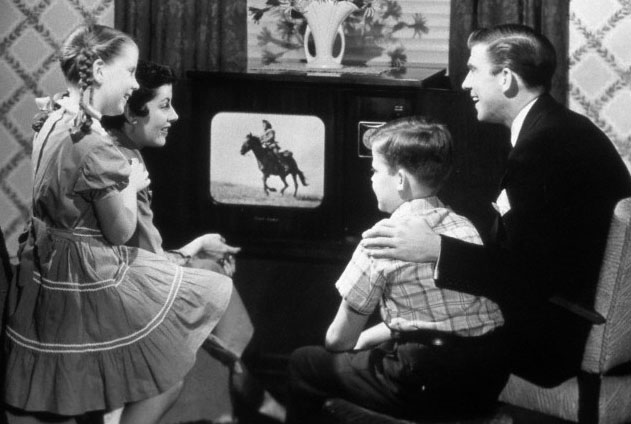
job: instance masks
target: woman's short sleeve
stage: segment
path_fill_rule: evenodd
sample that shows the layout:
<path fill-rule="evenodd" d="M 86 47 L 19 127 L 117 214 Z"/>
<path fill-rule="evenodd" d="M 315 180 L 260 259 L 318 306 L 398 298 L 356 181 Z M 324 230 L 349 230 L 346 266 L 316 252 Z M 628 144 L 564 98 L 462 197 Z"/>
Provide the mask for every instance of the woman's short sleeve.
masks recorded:
<path fill-rule="evenodd" d="M 100 143 L 91 148 L 83 157 L 82 162 L 79 167 L 79 171 L 73 192 L 91 201 L 98 200 L 114 190 L 120 191 L 127 187 L 131 170 L 130 164 L 125 157 L 115 146 L 108 143 Z"/>

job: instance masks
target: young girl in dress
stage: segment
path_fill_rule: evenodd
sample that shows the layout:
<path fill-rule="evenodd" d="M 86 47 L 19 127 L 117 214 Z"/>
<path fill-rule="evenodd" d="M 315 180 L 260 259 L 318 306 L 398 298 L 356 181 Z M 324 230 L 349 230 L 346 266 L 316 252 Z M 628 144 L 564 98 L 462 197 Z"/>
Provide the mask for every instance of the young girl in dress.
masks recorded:
<path fill-rule="evenodd" d="M 128 160 L 99 123 L 102 116 L 123 114 L 126 102 L 138 85 L 134 77 L 138 56 L 137 46 L 129 36 L 107 26 L 83 26 L 72 32 L 61 48 L 61 67 L 68 84 L 68 93 L 56 99 L 51 111 L 36 135 L 33 147 L 34 182 L 32 219 L 19 253 L 20 264 L 9 295 L 4 398 L 6 404 L 23 411 L 51 414 L 58 417 L 79 417 L 91 411 L 106 411 L 123 407 L 121 423 L 156 423 L 177 398 L 184 377 L 193 365 L 197 350 L 215 327 L 228 307 L 232 292 L 232 282 L 228 276 L 201 269 L 185 268 L 150 250 L 124 245 L 136 232 L 139 214 L 137 195 L 149 186 L 149 178 L 142 163 Z"/>
<path fill-rule="evenodd" d="M 140 60 L 135 76 L 140 86 L 129 99 L 123 115 L 103 117 L 102 123 L 123 154 L 131 161 L 136 161 L 144 165 L 141 150 L 147 147 L 164 147 L 170 127 L 178 120 L 178 115 L 173 106 L 173 88 L 176 78 L 171 68 L 151 62 Z M 241 249 L 227 245 L 224 238 L 218 234 L 206 234 L 198 237 L 183 247 L 173 251 L 164 251 L 162 247 L 162 237 L 153 222 L 153 213 L 151 209 L 151 191 L 147 188 L 138 192 L 138 223 L 135 233 L 125 244 L 158 253 L 183 266 L 207 269 L 232 276 L 236 266 L 234 255 Z M 240 360 L 242 353 L 253 335 L 253 330 L 249 316 L 235 288 L 228 310 L 221 320 L 204 346 L 212 355 L 230 368 L 233 395 L 246 384 L 249 390 L 255 382 L 248 378 L 249 374 Z M 258 399 L 250 399 L 249 409 L 258 409 L 262 413 L 279 419 L 283 418 L 284 409 L 266 392 L 259 391 Z"/>

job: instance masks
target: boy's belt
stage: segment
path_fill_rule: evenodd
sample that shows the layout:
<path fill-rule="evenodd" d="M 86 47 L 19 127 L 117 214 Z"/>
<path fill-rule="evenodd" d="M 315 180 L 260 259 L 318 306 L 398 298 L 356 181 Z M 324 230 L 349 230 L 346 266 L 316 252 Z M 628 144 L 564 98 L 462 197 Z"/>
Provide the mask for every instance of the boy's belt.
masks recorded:
<path fill-rule="evenodd" d="M 452 333 L 433 330 L 425 330 L 403 331 L 391 330 L 392 334 L 392 339 L 399 343 L 418 343 L 430 346 L 451 346 L 473 344 L 477 344 L 494 341 L 501 337 L 502 329 L 496 329 L 479 336 L 462 336 Z"/>

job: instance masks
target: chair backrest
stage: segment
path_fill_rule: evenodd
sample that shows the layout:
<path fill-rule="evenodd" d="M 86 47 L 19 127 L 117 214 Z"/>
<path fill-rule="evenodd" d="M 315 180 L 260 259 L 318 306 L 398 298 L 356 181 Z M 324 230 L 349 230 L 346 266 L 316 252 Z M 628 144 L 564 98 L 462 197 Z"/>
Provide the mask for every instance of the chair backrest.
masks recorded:
<path fill-rule="evenodd" d="M 631 360 L 631 197 L 619 200 L 613 215 L 599 278 L 595 302 L 595 309 L 607 319 L 605 324 L 593 326 L 589 335 L 582 365 L 583 370 L 594 373 L 603 373 L 619 365 Z"/>

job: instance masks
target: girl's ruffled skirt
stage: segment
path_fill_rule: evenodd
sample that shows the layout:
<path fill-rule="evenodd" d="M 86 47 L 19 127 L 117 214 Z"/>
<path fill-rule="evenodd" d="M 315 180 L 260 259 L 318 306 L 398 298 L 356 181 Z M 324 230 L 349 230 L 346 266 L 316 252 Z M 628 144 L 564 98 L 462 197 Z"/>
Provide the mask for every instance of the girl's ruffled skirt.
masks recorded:
<path fill-rule="evenodd" d="M 29 411 L 45 411 L 62 415 L 78 415 L 87 411 L 114 409 L 127 403 L 156 396 L 183 379 L 194 363 L 196 352 L 221 318 L 230 300 L 232 285 L 230 278 L 210 271 L 177 266 L 162 256 L 140 249 L 108 245 L 103 239 L 93 234 L 69 233 L 45 230 L 45 234 L 33 235 L 21 255 L 21 265 L 9 295 L 9 318 L 6 333 L 5 351 L 6 357 L 5 400 L 8 404 Z"/>

